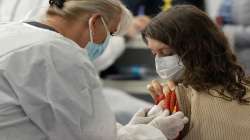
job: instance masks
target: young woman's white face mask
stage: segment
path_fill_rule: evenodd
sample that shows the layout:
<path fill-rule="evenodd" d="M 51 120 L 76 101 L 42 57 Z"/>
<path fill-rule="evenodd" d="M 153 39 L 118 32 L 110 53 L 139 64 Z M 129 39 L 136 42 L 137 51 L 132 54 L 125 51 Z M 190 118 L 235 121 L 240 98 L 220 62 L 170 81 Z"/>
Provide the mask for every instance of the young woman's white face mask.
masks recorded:
<path fill-rule="evenodd" d="M 169 46 L 162 42 L 151 38 L 146 38 L 147 40 L 147 44 L 149 48 L 152 52 L 155 57 L 155 60 L 156 70 L 158 74 L 162 79 L 171 80 L 178 80 L 183 73 L 184 69 L 184 65 L 183 64 L 175 53 L 173 49 Z"/>
<path fill-rule="evenodd" d="M 166 56 L 162 57 L 156 56 L 155 59 L 156 70 L 158 74 L 162 79 L 169 80 L 178 80 L 180 78 L 184 71 L 184 67 L 183 63 L 182 63 L 177 55 L 174 55 L 170 56 Z"/>

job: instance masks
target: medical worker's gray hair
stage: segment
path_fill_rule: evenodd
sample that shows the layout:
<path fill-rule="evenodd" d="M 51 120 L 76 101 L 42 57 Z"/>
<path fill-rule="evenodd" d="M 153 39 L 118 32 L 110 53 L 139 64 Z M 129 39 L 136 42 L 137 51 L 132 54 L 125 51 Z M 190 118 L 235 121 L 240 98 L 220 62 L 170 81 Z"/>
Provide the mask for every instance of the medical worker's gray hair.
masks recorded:
<path fill-rule="evenodd" d="M 118 16 L 121 16 L 121 21 L 119 25 L 118 34 L 124 34 L 126 31 L 132 20 L 132 15 L 128 9 L 119 1 L 121 0 L 65 0 L 62 7 L 50 6 L 50 7 L 47 12 L 47 15 L 59 15 L 68 18 L 79 18 L 79 16 L 81 16 L 83 12 L 92 13 L 99 13 L 104 19 L 108 24 L 113 19 Z"/>
<path fill-rule="evenodd" d="M 123 10 L 122 11 L 121 20 L 119 26 L 118 32 L 116 33 L 119 35 L 123 35 L 127 33 L 128 31 L 129 26 L 132 24 L 133 16 L 131 12 L 122 4 L 122 6 L 121 6 Z"/>

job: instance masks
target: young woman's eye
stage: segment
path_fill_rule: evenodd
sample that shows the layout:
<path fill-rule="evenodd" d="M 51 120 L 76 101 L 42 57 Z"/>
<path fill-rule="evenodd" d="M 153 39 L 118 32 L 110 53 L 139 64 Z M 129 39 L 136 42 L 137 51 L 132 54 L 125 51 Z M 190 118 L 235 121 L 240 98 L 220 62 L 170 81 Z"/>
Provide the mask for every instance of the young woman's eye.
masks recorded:
<path fill-rule="evenodd" d="M 171 52 L 166 55 L 171 56 L 175 54 L 176 53 Z"/>
<path fill-rule="evenodd" d="M 175 54 L 174 51 L 170 50 L 164 50 L 160 51 L 160 54 L 163 56 L 171 56 Z"/>

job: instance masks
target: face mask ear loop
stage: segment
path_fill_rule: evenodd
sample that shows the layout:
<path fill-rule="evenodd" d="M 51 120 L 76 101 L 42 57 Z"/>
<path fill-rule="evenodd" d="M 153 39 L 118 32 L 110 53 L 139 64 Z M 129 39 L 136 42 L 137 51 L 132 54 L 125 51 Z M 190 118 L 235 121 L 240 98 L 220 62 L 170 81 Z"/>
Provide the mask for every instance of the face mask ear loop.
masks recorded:
<path fill-rule="evenodd" d="M 109 30 L 106 23 L 103 18 L 102 16 L 101 19 L 101 20 L 107 33 L 107 36 L 111 35 L 110 34 Z"/>
<path fill-rule="evenodd" d="M 93 32 L 90 26 L 92 21 L 92 19 L 90 19 L 88 25 L 89 23 L 89 35 L 91 43 L 95 43 L 93 41 Z"/>

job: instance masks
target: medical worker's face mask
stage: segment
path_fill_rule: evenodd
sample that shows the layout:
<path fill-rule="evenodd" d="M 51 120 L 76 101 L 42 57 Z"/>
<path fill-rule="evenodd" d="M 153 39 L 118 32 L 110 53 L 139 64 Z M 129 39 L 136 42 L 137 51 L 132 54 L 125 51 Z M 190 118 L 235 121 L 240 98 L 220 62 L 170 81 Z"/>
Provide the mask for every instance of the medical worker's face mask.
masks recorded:
<path fill-rule="evenodd" d="M 90 26 L 89 24 L 90 39 L 90 43 L 89 41 L 86 47 L 90 60 L 94 60 L 102 54 L 107 47 L 109 43 L 109 41 L 111 37 L 110 33 L 108 29 L 107 25 L 102 17 L 101 16 L 101 20 L 107 33 L 107 34 L 106 38 L 103 43 L 100 44 L 94 43 L 93 38 L 93 32 L 90 27 Z"/>
<path fill-rule="evenodd" d="M 180 61 L 178 56 L 176 55 L 171 55 L 173 56 L 168 56 L 162 57 L 156 56 L 155 59 L 156 70 L 158 74 L 162 79 L 169 80 L 174 80 L 174 81 L 179 79 L 183 73 L 184 71 L 184 66 L 182 62 Z"/>

